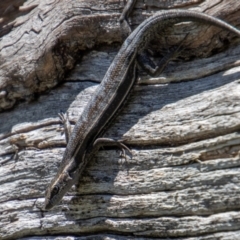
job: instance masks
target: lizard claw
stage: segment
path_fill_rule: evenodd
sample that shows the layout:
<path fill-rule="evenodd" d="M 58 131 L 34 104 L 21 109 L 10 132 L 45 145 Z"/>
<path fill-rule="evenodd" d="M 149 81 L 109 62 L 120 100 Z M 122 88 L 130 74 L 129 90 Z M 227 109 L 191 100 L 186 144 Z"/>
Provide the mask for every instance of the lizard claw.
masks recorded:
<path fill-rule="evenodd" d="M 120 156 L 125 158 L 126 160 L 126 150 L 131 156 L 132 159 L 132 155 L 133 155 L 131 150 L 124 144 L 123 145 L 122 141 L 118 141 L 119 145 L 120 149 L 121 147 L 121 152 Z"/>

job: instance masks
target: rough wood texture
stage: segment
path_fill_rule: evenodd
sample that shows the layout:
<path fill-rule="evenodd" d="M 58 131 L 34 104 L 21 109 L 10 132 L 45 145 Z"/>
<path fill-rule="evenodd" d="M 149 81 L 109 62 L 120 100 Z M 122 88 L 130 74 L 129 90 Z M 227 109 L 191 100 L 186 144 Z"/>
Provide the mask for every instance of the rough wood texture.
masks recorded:
<path fill-rule="evenodd" d="M 61 1 L 43 0 L 27 1 L 22 7 L 21 4 L 25 1 L 21 1 L 10 1 L 8 8 L 4 3 L 0 9 L 4 10 L 0 20 L 3 29 L 1 35 L 5 33 L 0 42 L 0 110 L 8 109 L 15 105 L 19 99 L 24 100 L 29 100 L 34 99 L 36 93 L 38 94 L 57 85 L 64 77 L 67 71 L 71 70 L 75 63 L 77 57 L 84 56 L 81 51 L 91 49 L 100 44 L 109 44 L 120 41 L 120 33 L 118 21 L 119 14 L 122 10 L 124 3 L 116 0 L 108 1 L 71 1 L 65 0 Z M 186 33 L 191 32 L 191 37 L 186 41 L 187 51 L 184 51 L 188 57 L 199 56 L 207 56 L 226 45 L 226 41 L 232 39 L 232 34 L 227 38 L 228 33 L 216 28 L 211 27 L 198 24 L 183 24 L 183 26 L 171 28 L 164 33 L 157 42 L 158 50 L 162 50 L 159 46 L 159 41 L 163 42 L 167 42 L 167 47 L 177 44 L 183 37 Z M 168 3 L 167 8 L 184 6 L 192 2 L 193 6 L 192 9 L 205 12 L 211 15 L 220 17 L 237 26 L 239 19 L 238 17 L 240 9 L 239 2 L 235 0 L 215 1 L 207 0 L 198 5 L 196 1 L 160 1 L 160 3 Z M 138 11 L 135 11 L 133 18 L 133 26 L 138 24 L 155 11 L 160 9 L 155 7 L 153 12 L 151 7 L 148 8 L 148 1 L 145 7 L 148 10 L 143 10 L 144 6 L 141 1 L 137 5 Z"/>
<path fill-rule="evenodd" d="M 187 32 L 191 33 L 186 43 L 187 49 L 193 48 L 190 53 L 184 50 L 183 57 L 192 61 L 180 61 L 171 63 L 160 77 L 152 79 L 141 73 L 139 81 L 140 85 L 135 87 L 127 105 L 106 132 L 105 136 L 117 139 L 125 139 L 127 145 L 131 147 L 133 155 L 126 158 L 121 157 L 119 149 L 106 149 L 99 152 L 89 165 L 79 183 L 63 199 L 62 204 L 47 212 L 42 210 L 45 189 L 57 171 L 65 146 L 63 130 L 57 115 L 59 111 L 68 112 L 73 125 L 100 81 L 117 51 L 119 45 L 105 46 L 106 43 L 118 42 L 120 37 L 117 19 L 124 3 L 117 1 L 73 1 L 70 6 L 64 1 L 27 1 L 26 5 L 20 6 L 24 1 L 9 1 L 14 7 L 7 9 L 2 5 L 4 12 L 10 11 L 10 15 L 0 16 L 2 26 L 17 24 L 21 19 L 23 23 L 11 29 L 6 28 L 0 43 L 1 53 L 1 109 L 10 108 L 18 98 L 27 99 L 35 93 L 52 87 L 64 77 L 66 70 L 71 69 L 76 61 L 77 65 L 61 85 L 47 93 L 40 96 L 36 101 L 20 103 L 13 110 L 0 113 L 0 239 L 40 239 L 44 238 L 53 239 L 179 239 L 190 240 L 240 239 L 240 233 L 240 104 L 240 46 L 232 41 L 233 36 L 224 31 L 196 24 L 182 24 L 168 30 L 170 34 L 165 48 L 178 42 Z M 237 26 L 239 19 L 240 3 L 236 1 L 212 1 L 168 1 L 174 8 L 188 5 L 191 9 L 204 11 L 212 15 L 217 15 Z M 138 3 L 132 19 L 133 25 L 137 24 L 150 14 L 154 5 L 154 11 L 159 10 L 160 5 L 156 5 L 156 1 L 147 1 L 145 11 L 142 2 Z M 77 61 L 76 56 L 79 49 L 84 50 L 89 48 L 94 50 L 81 52 L 82 59 Z M 31 31 L 35 26 L 40 17 L 44 20 L 37 31 Z M 66 36 L 70 33 L 74 36 L 66 49 Z M 198 57 L 212 55 L 215 51 L 220 52 L 206 59 L 194 59 Z M 58 54 L 53 54 L 60 41 L 63 47 L 58 49 Z M 226 50 L 227 40 L 231 41 L 232 46 Z M 42 72 L 36 80 L 33 76 L 38 71 Z M 158 1 L 170 8 L 165 1 Z M 62 61 L 64 57 L 71 63 Z M 21 9 L 27 10 L 22 15 Z M 153 49 L 157 48 L 153 42 Z M 201 31 L 205 33 L 198 36 Z M 14 20 L 15 13 L 18 17 Z"/>

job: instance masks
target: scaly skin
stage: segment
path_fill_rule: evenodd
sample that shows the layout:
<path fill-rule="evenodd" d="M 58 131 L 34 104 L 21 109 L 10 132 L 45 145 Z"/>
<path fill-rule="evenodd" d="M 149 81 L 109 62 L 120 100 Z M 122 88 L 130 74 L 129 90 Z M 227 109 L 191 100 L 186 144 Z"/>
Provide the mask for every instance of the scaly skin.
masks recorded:
<path fill-rule="evenodd" d="M 138 26 L 129 36 L 125 41 L 106 73 L 104 78 L 84 110 L 75 126 L 72 134 L 66 148 L 61 165 L 56 176 L 52 181 L 46 192 L 45 205 L 45 209 L 50 209 L 60 201 L 64 195 L 78 180 L 87 163 L 91 160 L 91 155 L 99 148 L 94 146 L 95 139 L 98 139 L 108 121 L 109 122 L 126 99 L 136 80 L 136 58 L 137 54 L 141 54 L 148 43 L 154 36 L 156 32 L 160 33 L 165 28 L 171 25 L 184 21 L 195 21 L 214 25 L 234 33 L 240 37 L 240 31 L 225 22 L 202 13 L 184 10 L 170 10 L 157 13 Z"/>

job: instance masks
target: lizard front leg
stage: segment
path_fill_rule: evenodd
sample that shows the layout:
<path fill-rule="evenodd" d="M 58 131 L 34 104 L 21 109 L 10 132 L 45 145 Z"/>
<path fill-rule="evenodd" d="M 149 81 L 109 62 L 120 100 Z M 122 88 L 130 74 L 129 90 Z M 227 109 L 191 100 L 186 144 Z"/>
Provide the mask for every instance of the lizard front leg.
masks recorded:
<path fill-rule="evenodd" d="M 68 143 L 70 138 L 72 129 L 71 128 L 70 122 L 68 116 L 68 114 L 66 113 L 61 112 L 59 113 L 58 114 L 61 122 L 62 122 L 64 129 L 65 136 L 66 142 L 67 143 Z"/>
<path fill-rule="evenodd" d="M 108 138 L 98 138 L 94 141 L 93 146 L 91 151 L 93 152 L 97 152 L 101 147 L 119 147 L 121 149 L 122 153 L 121 155 L 126 158 L 126 154 L 125 150 L 127 150 L 132 156 L 132 153 L 130 149 L 120 140 L 116 140 Z"/>

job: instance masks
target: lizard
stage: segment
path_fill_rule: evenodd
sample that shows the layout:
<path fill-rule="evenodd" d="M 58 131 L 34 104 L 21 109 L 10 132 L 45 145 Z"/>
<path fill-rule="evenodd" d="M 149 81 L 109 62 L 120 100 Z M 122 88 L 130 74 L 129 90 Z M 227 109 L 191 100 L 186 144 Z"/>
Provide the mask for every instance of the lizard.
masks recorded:
<path fill-rule="evenodd" d="M 152 40 L 156 31 L 158 34 L 165 28 L 180 22 L 187 21 L 194 21 L 202 23 L 211 24 L 234 33 L 240 37 L 240 30 L 221 20 L 203 13 L 187 10 L 168 10 L 156 13 L 141 23 L 125 40 L 106 73 L 103 79 L 80 116 L 72 131 L 71 136 L 67 136 L 68 142 L 58 171 L 46 191 L 45 198 L 45 210 L 49 210 L 54 206 L 58 204 L 65 194 L 73 185 L 77 183 L 80 176 L 88 163 L 101 146 L 108 145 L 116 145 L 128 149 L 122 142 L 111 139 L 102 138 L 101 136 L 105 130 L 106 125 L 113 117 L 125 101 L 137 79 L 137 63 L 151 74 L 158 73 L 159 67 L 152 64 L 152 63 L 144 65 L 141 61 L 145 49 L 150 40 Z M 131 11 L 136 0 L 129 0 L 120 18 L 120 23 L 128 24 L 127 20 L 128 16 Z"/>

